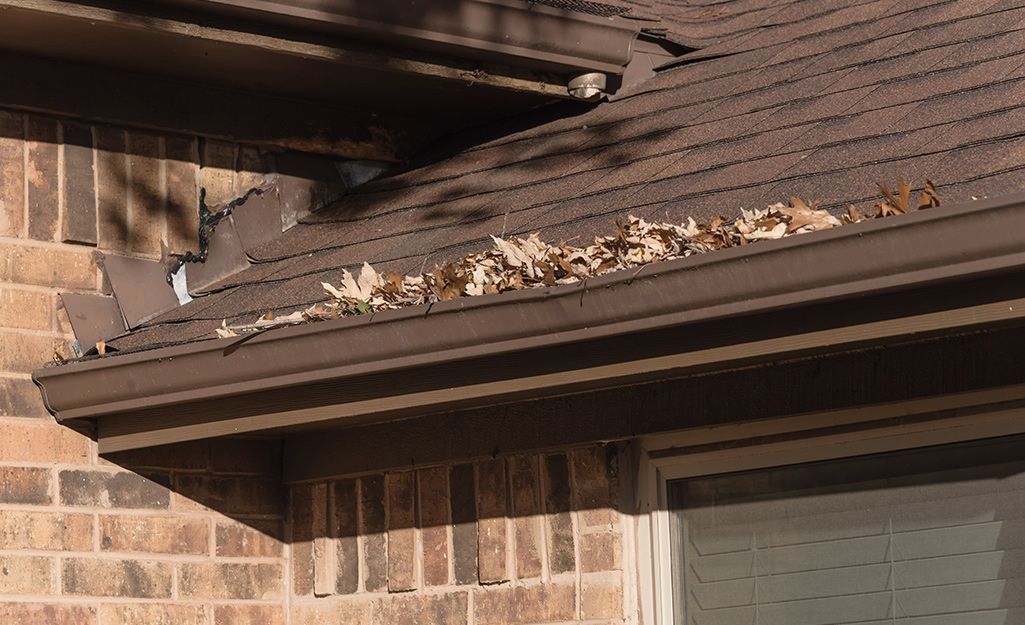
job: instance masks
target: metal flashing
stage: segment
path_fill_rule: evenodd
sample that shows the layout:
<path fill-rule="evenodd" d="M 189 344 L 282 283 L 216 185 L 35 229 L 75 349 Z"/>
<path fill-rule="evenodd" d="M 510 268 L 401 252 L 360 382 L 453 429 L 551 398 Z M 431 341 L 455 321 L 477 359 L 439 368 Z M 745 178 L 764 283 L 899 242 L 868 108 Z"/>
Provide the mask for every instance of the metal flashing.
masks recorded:
<path fill-rule="evenodd" d="M 158 261 L 104 254 L 99 254 L 98 261 L 103 269 L 125 318 L 129 328 L 135 328 L 150 319 L 179 305 L 177 297 L 173 289 L 167 282 L 167 267 Z"/>
<path fill-rule="evenodd" d="M 1016 194 L 687 258 L 608 275 L 576 285 L 468 298 L 272 331 L 231 340 L 208 341 L 52 367 L 33 373 L 49 409 L 60 419 L 99 418 L 100 449 L 110 451 L 244 432 L 276 433 L 350 425 L 634 383 L 815 353 L 1022 322 L 1025 317 L 1025 256 L 1020 233 L 1025 231 L 1025 194 Z M 765 325 L 767 318 L 791 320 Z"/>
<path fill-rule="evenodd" d="M 233 216 L 229 215 L 226 219 L 222 219 L 209 233 L 209 245 L 204 262 L 186 262 L 187 271 L 186 276 L 189 294 L 193 296 L 201 294 L 204 288 L 247 267 L 249 263 L 245 250 L 233 222 Z"/>
<path fill-rule="evenodd" d="M 101 340 L 108 340 L 123 333 L 127 328 L 122 312 L 116 299 L 108 295 L 62 293 L 60 297 L 70 320 L 75 335 L 83 352 L 87 352 Z"/>

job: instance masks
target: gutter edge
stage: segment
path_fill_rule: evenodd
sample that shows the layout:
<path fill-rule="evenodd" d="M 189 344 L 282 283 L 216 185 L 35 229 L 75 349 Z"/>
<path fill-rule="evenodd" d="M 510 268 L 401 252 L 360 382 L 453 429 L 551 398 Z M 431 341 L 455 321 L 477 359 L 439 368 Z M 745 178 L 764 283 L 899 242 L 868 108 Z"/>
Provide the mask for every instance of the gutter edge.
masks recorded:
<path fill-rule="evenodd" d="M 470 298 L 278 330 L 251 339 L 227 362 L 229 341 L 205 341 L 33 371 L 32 380 L 40 387 L 46 408 L 60 420 L 103 417 L 108 414 L 191 403 L 373 372 L 392 372 L 487 354 L 510 353 L 538 345 L 564 345 L 634 332 L 848 299 L 924 285 L 948 283 L 1025 267 L 1025 253 L 1018 233 L 1025 232 L 1025 192 L 902 216 L 894 220 L 855 224 L 816 233 L 661 263 L 648 269 L 619 272 L 573 285 Z M 847 267 L 863 251 L 891 250 L 895 257 L 873 260 L 868 267 Z M 668 285 L 707 297 L 692 306 Z M 343 343 L 359 354 L 340 354 L 337 346 Z M 717 285 L 726 275 L 732 284 Z M 390 338 L 392 350 L 382 353 Z M 971 229 L 988 236 L 972 236 Z"/>

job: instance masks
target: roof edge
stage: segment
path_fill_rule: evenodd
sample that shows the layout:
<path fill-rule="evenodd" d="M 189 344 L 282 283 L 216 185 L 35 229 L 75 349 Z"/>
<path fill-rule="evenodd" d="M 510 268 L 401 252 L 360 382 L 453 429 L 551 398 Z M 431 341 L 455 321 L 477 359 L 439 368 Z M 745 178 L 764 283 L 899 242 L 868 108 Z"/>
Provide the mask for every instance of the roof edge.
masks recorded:
<path fill-rule="evenodd" d="M 539 347 L 572 346 L 634 333 L 859 298 L 918 287 L 944 284 L 1025 269 L 1020 233 L 1025 231 L 1025 193 L 914 213 L 891 220 L 869 222 L 617 272 L 574 285 L 468 298 L 285 329 L 228 340 L 218 340 L 72 363 L 33 372 L 47 407 L 59 419 L 93 418 L 177 406 L 374 375 L 382 389 L 379 396 L 390 395 L 384 387 L 396 384 L 392 375 L 485 356 L 512 354 Z M 1025 315 L 1025 310 L 996 306 L 949 323 L 985 322 Z M 434 391 L 451 393 L 453 381 L 439 380 Z M 530 372 L 510 372 L 510 378 L 526 380 Z M 921 331 L 888 327 L 887 333 Z M 734 358 L 727 349 L 719 358 Z"/>

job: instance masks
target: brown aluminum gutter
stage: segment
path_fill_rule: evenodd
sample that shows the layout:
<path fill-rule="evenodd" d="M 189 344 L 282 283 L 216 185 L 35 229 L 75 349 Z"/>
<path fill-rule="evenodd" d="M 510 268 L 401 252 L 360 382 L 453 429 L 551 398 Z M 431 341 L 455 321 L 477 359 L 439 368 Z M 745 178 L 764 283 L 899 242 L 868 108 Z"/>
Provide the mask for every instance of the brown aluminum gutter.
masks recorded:
<path fill-rule="evenodd" d="M 411 2 L 407 0 L 333 0 L 329 3 L 311 0 L 160 0 L 164 4 L 201 11 L 216 12 L 263 22 L 310 28 L 346 37 L 384 42 L 396 46 L 485 61 L 502 61 L 547 71 L 597 71 L 619 74 L 630 61 L 634 41 L 642 23 L 610 15 L 605 17 L 554 8 L 521 0 L 452 0 Z"/>
<path fill-rule="evenodd" d="M 1025 316 L 1025 194 L 1017 194 L 672 261 L 608 275 L 576 285 L 469 298 L 274 331 L 246 340 L 218 340 L 69 364 L 34 372 L 48 408 L 60 419 L 97 418 L 101 452 L 246 432 L 280 432 L 392 419 L 683 375 L 690 372 L 733 368 L 752 359 L 771 360 L 785 356 L 1022 321 Z M 802 323 L 784 332 L 751 331 L 754 315 L 799 317 Z M 872 315 L 877 306 L 900 296 L 906 299 L 900 314 Z"/>

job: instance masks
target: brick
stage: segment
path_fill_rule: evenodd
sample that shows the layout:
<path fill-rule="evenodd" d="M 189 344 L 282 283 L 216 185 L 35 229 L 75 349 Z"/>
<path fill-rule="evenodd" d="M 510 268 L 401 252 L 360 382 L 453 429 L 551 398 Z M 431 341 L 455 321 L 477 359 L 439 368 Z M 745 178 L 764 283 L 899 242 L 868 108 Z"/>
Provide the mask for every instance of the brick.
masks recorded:
<path fill-rule="evenodd" d="M 449 522 L 447 472 L 445 468 L 434 468 L 419 471 L 421 538 L 423 553 L 423 572 L 425 585 L 446 585 L 449 579 L 448 528 Z"/>
<path fill-rule="evenodd" d="M 54 347 L 58 341 L 53 337 L 18 333 L 14 332 L 0 332 L 0 371 L 6 371 L 20 373 L 27 373 L 39 368 L 52 358 Z"/>
<path fill-rule="evenodd" d="M 549 621 L 562 621 L 575 619 L 575 594 L 573 585 L 545 584 L 541 585 L 510 587 L 500 586 L 475 590 L 474 605 L 474 625 L 514 625 L 520 623 L 537 623 Z"/>
<path fill-rule="evenodd" d="M 331 535 L 336 539 L 336 581 L 335 592 L 339 594 L 351 594 L 357 592 L 359 579 L 358 518 L 357 512 L 358 502 L 357 484 L 355 479 L 347 479 L 334 482 L 332 496 L 333 510 Z"/>
<path fill-rule="evenodd" d="M 125 134 L 121 129 L 98 127 L 96 131 L 96 164 L 98 227 L 98 243 L 100 247 L 113 251 L 128 251 L 129 226 L 127 204 L 127 193 L 128 179 Z"/>
<path fill-rule="evenodd" d="M 50 485 L 50 470 L 39 468 L 15 467 L 0 467 L 0 504 L 51 504 Z"/>
<path fill-rule="evenodd" d="M 59 210 L 58 155 L 58 122 L 29 115 L 27 119 L 26 133 L 27 159 L 27 179 L 28 233 L 29 237 L 37 240 L 52 241 L 56 239 Z"/>
<path fill-rule="evenodd" d="M 58 293 L 51 294 L 52 302 L 52 308 L 54 312 L 53 327 L 54 333 L 64 336 L 69 336 L 74 334 L 74 330 L 69 317 L 66 307 L 64 306 L 63 299 Z"/>
<path fill-rule="evenodd" d="M 165 142 L 165 170 L 167 197 L 167 225 L 168 243 L 172 252 L 181 253 L 188 251 L 198 252 L 199 197 L 198 176 L 198 141 L 192 138 L 166 137 Z"/>
<path fill-rule="evenodd" d="M 497 458 L 481 462 L 478 469 L 479 488 L 478 497 L 478 512 L 479 524 L 478 535 L 479 579 L 482 584 L 509 580 L 506 558 L 507 552 L 506 515 L 507 511 L 506 462 L 504 458 Z"/>
<path fill-rule="evenodd" d="M 313 484 L 313 508 L 312 512 L 313 528 L 314 595 L 319 596 L 327 596 L 334 592 L 337 574 L 335 564 L 334 544 L 329 535 L 329 520 L 328 483 L 323 483 Z"/>
<path fill-rule="evenodd" d="M 159 256 L 162 237 L 161 219 L 164 211 L 165 199 L 160 167 L 161 148 L 159 137 L 153 135 L 128 132 L 127 141 L 129 157 L 129 167 L 128 202 L 131 250 L 138 253 Z"/>
<path fill-rule="evenodd" d="M 11 510 L 0 510 L 0 546 L 6 550 L 91 551 L 93 547 L 93 515 L 75 513 L 50 511 L 42 512 Z"/>
<path fill-rule="evenodd" d="M 49 330 L 51 325 L 50 318 L 51 297 L 49 293 L 4 287 L 0 287 L 0 326 L 11 328 L 42 330 Z"/>
<path fill-rule="evenodd" d="M 70 289 L 89 290 L 96 289 L 97 269 L 93 252 L 82 250 L 63 250 L 25 245 L 17 245 L 0 242 L 0 281 Z"/>
<path fill-rule="evenodd" d="M 279 522 L 263 522 L 249 521 L 245 523 L 231 520 L 217 521 L 216 530 L 215 554 L 219 557 L 282 557 L 284 546 Z"/>
<path fill-rule="evenodd" d="M 299 605 L 293 609 L 293 625 L 369 625 L 371 621 L 370 612 L 372 604 L 368 602 L 362 603 L 355 603 L 346 601 L 327 605 L 320 604 L 313 606 L 307 606 Z"/>
<path fill-rule="evenodd" d="M 7 111 L 0 111 L 0 236 L 18 237 L 23 236 L 25 225 L 25 187 L 24 164 L 24 119 L 23 115 Z"/>
<path fill-rule="evenodd" d="M 67 428 L 58 426 L 52 423 L 34 425 L 4 425 L 0 439 L 0 456 L 4 461 L 17 462 L 25 461 L 39 463 L 84 464 L 90 462 L 90 449 L 91 443 L 89 439 Z"/>
<path fill-rule="evenodd" d="M 581 587 L 580 606 L 582 620 L 606 618 L 621 618 L 623 614 L 623 591 L 621 582 L 617 579 L 613 583 L 606 580 L 596 581 L 583 580 Z"/>
<path fill-rule="evenodd" d="M 622 548 L 619 534 L 614 532 L 597 532 L 580 536 L 580 564 L 582 572 L 616 571 L 622 569 L 622 562 L 621 558 Z"/>
<path fill-rule="evenodd" d="M 97 216 L 95 192 L 92 131 L 90 127 L 81 124 L 63 123 L 64 171 L 62 241 L 96 246 L 97 242 Z"/>
<path fill-rule="evenodd" d="M 554 574 L 575 571 L 575 546 L 572 520 L 570 515 L 571 501 L 569 466 L 567 457 L 562 454 L 553 454 L 545 457 L 544 487 L 545 493 L 544 501 L 547 526 L 547 543 L 549 559 L 549 570 Z"/>
<path fill-rule="evenodd" d="M 107 597 L 170 598 L 172 590 L 173 569 L 170 563 L 132 560 L 112 560 L 89 558 L 65 558 L 62 564 L 62 581 L 64 594 Z"/>
<path fill-rule="evenodd" d="M 374 615 L 375 623 L 386 623 L 390 625 L 420 625 L 426 623 L 434 625 L 464 625 L 467 621 L 467 593 L 457 592 L 439 595 L 395 596 L 380 600 L 375 604 Z"/>
<path fill-rule="evenodd" d="M 0 594 L 47 594 L 53 592 L 54 570 L 54 562 L 51 558 L 35 556 L 0 556 Z"/>
<path fill-rule="evenodd" d="M 234 185 L 236 154 L 236 144 L 213 140 L 205 140 L 200 143 L 201 151 L 201 186 L 206 189 L 206 201 L 211 210 L 216 206 L 220 207 L 236 197 Z"/>
<path fill-rule="evenodd" d="M 224 514 L 281 515 L 284 496 L 281 484 L 278 480 L 253 477 L 231 477 L 188 475 L 178 475 L 175 480 L 175 490 L 181 496 L 176 500 L 183 503 L 182 509 L 198 511 L 212 509 Z"/>
<path fill-rule="evenodd" d="M 95 622 L 96 612 L 94 607 L 63 604 L 18 603 L 10 601 L 0 602 L 0 621 L 8 625 L 79 625 Z"/>
<path fill-rule="evenodd" d="M 244 474 L 268 476 L 278 478 L 281 472 L 281 463 L 282 445 L 280 440 L 238 438 L 219 440 L 211 450 L 211 468 L 215 473 L 224 474 Z"/>
<path fill-rule="evenodd" d="M 178 582 L 179 596 L 185 598 L 253 600 L 275 600 L 284 596 L 284 574 L 282 566 L 275 564 L 215 563 L 190 563 L 180 563 Z"/>
<path fill-rule="evenodd" d="M 309 484 L 301 484 L 290 487 L 290 496 L 293 593 L 297 596 L 307 596 L 313 594 L 314 582 L 313 536 L 313 486 Z"/>
<path fill-rule="evenodd" d="M 393 592 L 416 589 L 416 563 L 417 559 L 415 529 L 415 472 L 403 472 L 391 473 L 386 476 L 388 516 L 388 558 L 389 590 Z"/>
<path fill-rule="evenodd" d="M 135 552 L 202 555 L 209 553 L 209 522 L 205 519 L 127 515 L 102 515 L 99 519 L 100 543 L 101 551 L 114 552 Z"/>
<path fill-rule="evenodd" d="M 214 609 L 214 625 L 286 625 L 286 616 L 284 608 L 277 606 L 243 605 L 216 605 Z"/>
<path fill-rule="evenodd" d="M 388 585 L 387 544 L 384 497 L 384 480 L 382 475 L 364 477 L 360 479 L 360 500 L 362 515 L 360 533 L 363 537 L 364 585 L 366 591 L 371 592 L 386 590 Z"/>
<path fill-rule="evenodd" d="M 473 465 L 457 465 L 450 468 L 449 473 L 453 551 L 453 564 L 455 583 L 460 584 L 476 584 L 478 567 L 478 532 L 476 512 L 476 495 Z"/>
<path fill-rule="evenodd" d="M 148 479 L 134 473 L 126 472 L 115 473 L 85 470 L 65 470 L 60 472 L 60 497 L 62 505 L 107 508 L 163 509 L 169 508 L 170 494 L 166 488 Z"/>
<path fill-rule="evenodd" d="M 615 522 L 615 479 L 616 475 L 614 448 L 609 445 L 574 451 L 573 455 L 575 487 L 574 492 L 576 509 L 581 511 L 580 518 L 585 526 L 593 526 L 608 525 Z"/>
<path fill-rule="evenodd" d="M 14 378 L 0 378 L 0 415 L 12 417 L 38 418 L 50 415 L 43 404 L 39 390 L 31 380 Z"/>
<path fill-rule="evenodd" d="M 100 608 L 100 625 L 207 625 L 208 621 L 206 607 L 199 605 L 185 605 L 161 603 L 154 603 L 136 604 L 103 604 Z"/>
<path fill-rule="evenodd" d="M 514 519 L 515 557 L 518 578 L 540 577 L 542 572 L 541 554 L 542 550 L 538 474 L 538 466 L 536 456 L 527 455 L 510 458 L 512 511 Z"/>

